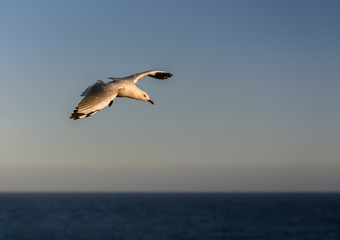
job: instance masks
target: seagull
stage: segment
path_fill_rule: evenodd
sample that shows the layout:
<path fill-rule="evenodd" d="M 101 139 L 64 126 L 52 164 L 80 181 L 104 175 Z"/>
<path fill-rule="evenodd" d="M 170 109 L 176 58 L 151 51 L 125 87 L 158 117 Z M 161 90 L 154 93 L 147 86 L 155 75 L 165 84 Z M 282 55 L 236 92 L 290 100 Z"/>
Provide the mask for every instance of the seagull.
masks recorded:
<path fill-rule="evenodd" d="M 135 74 L 127 77 L 122 78 L 118 78 L 108 77 L 111 81 L 105 84 L 102 80 L 97 80 L 96 83 L 90 86 L 80 95 L 85 97 L 80 101 L 78 105 L 74 110 L 69 119 L 77 120 L 82 118 L 91 116 L 102 109 L 107 106 L 111 107 L 113 100 L 117 97 L 125 97 L 148 102 L 155 104 L 149 97 L 147 93 L 137 87 L 136 85 L 138 81 L 148 76 L 154 78 L 162 80 L 166 79 L 173 76 L 170 72 L 153 70 Z"/>

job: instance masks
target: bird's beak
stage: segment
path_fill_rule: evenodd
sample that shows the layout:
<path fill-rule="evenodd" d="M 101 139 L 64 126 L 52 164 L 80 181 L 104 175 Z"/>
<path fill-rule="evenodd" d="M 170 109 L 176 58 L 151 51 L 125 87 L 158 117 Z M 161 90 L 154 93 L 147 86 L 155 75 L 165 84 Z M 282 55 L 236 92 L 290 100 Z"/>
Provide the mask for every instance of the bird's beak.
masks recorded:
<path fill-rule="evenodd" d="M 152 104 L 154 104 L 154 102 L 153 101 L 149 99 L 150 100 L 146 100 Z"/>

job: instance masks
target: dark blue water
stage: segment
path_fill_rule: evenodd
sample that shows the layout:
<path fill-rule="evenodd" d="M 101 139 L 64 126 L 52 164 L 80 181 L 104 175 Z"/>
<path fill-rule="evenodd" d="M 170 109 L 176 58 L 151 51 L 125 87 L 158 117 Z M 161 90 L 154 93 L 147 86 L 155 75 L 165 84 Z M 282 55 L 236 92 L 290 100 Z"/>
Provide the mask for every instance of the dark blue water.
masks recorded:
<path fill-rule="evenodd" d="M 313 239 L 317 240 L 340 239 L 340 194 L 171 194 L 146 194 L 139 194 L 0 194 L 0 240 L 22 240 L 26 239 L 43 240 L 52 240 L 56 239 L 71 240 L 90 240 L 94 239 L 107 240 L 142 240 L 146 239 L 165 240 L 171 239 L 178 240 L 267 239 L 297 239 L 306 240 Z"/>

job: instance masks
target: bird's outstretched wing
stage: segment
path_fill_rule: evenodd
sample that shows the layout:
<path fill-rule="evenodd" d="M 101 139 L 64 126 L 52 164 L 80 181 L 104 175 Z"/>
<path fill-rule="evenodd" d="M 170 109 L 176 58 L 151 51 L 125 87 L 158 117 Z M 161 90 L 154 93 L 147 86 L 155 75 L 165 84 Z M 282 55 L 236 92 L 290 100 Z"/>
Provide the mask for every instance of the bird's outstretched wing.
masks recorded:
<path fill-rule="evenodd" d="M 70 118 L 75 120 L 91 116 L 105 107 L 110 104 L 111 105 L 114 98 L 117 96 L 118 90 L 121 87 L 117 84 L 111 84 L 113 83 L 106 84 L 99 79 L 95 84 L 89 87 L 83 92 L 82 96 L 85 95 L 85 96 L 74 110 L 70 117 Z"/>
<path fill-rule="evenodd" d="M 129 80 L 133 81 L 133 83 L 137 84 L 139 80 L 140 80 L 148 76 L 151 77 L 162 80 L 166 79 L 173 76 L 174 75 L 168 72 L 164 71 L 151 70 L 153 71 L 148 71 L 140 73 L 135 74 L 124 78 L 121 78 L 119 79 L 125 80 Z M 109 79 L 116 80 L 120 78 L 111 78 L 109 76 Z"/>
<path fill-rule="evenodd" d="M 84 90 L 80 96 L 86 96 L 87 94 L 96 83 L 97 85 L 97 82 L 98 82 L 102 80 L 97 80 L 97 81 L 95 84 L 89 86 L 86 90 Z"/>

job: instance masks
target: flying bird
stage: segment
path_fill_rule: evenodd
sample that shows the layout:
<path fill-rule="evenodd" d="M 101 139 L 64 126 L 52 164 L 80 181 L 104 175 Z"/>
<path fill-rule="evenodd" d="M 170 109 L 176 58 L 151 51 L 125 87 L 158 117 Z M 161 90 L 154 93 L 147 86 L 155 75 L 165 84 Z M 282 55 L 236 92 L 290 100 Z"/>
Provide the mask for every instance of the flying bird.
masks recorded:
<path fill-rule="evenodd" d="M 154 78 L 162 80 L 166 79 L 174 75 L 170 73 L 165 71 L 160 71 L 154 70 L 135 74 L 127 77 L 121 78 L 117 78 L 109 77 L 110 81 L 107 83 L 102 82 L 104 81 L 99 80 L 94 84 L 90 86 L 80 95 L 85 97 L 80 101 L 78 105 L 74 110 L 70 117 L 70 118 L 75 120 L 91 116 L 102 109 L 107 106 L 111 107 L 113 100 L 117 97 L 125 97 L 148 102 L 155 104 L 150 98 L 147 93 L 137 87 L 136 85 L 138 81 L 148 76 Z"/>

